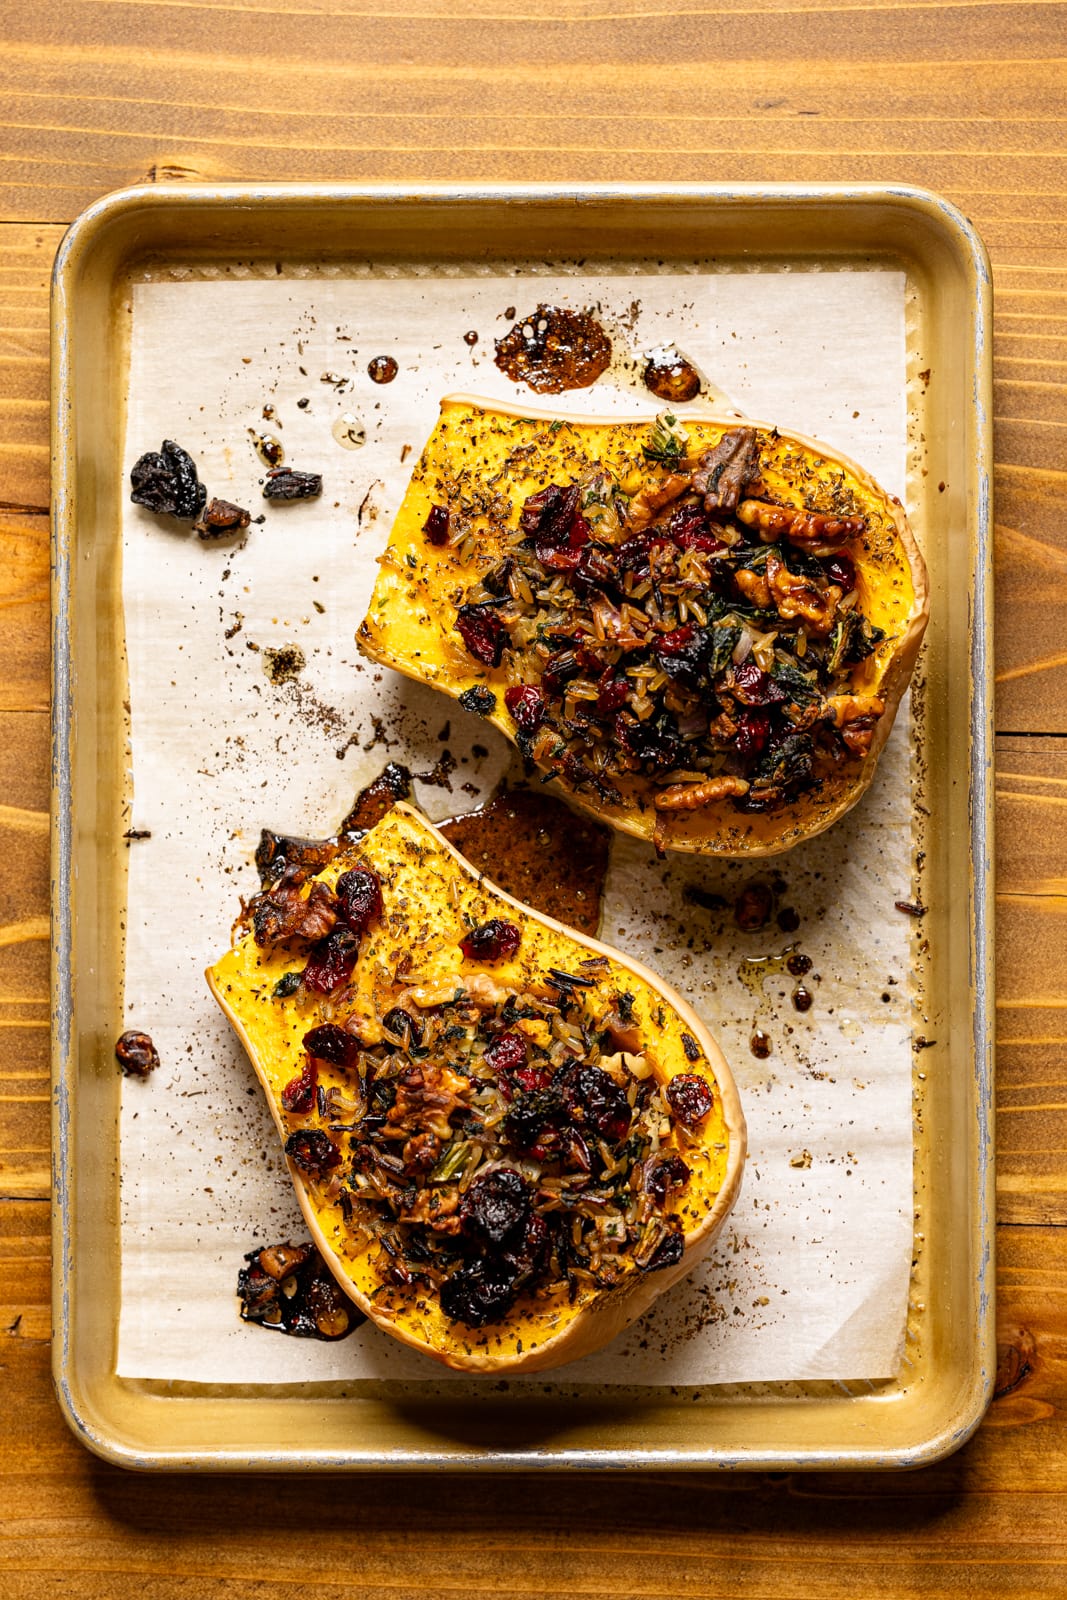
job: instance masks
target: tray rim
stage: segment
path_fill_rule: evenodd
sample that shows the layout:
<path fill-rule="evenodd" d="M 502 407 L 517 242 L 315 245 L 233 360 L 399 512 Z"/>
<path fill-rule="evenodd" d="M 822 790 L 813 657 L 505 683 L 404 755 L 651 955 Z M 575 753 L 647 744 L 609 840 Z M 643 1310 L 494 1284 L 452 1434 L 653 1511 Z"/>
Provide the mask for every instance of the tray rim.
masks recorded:
<path fill-rule="evenodd" d="M 61 240 L 53 270 L 51 303 L 52 623 L 52 975 L 53 1379 L 59 1407 L 75 1434 L 96 1454 L 118 1465 L 136 1469 L 201 1470 L 475 1469 L 493 1471 L 628 1468 L 765 1469 L 914 1468 L 941 1460 L 965 1442 L 977 1427 L 991 1398 L 995 1363 L 992 1095 L 993 892 L 992 699 L 992 282 L 988 255 L 974 227 L 952 203 L 930 190 L 894 183 L 278 183 L 228 183 L 135 185 L 101 197 L 82 212 Z M 76 1064 L 72 1043 L 74 1015 L 71 897 L 74 882 L 73 839 L 71 584 L 77 479 L 72 427 L 72 353 L 68 319 L 82 265 L 115 223 L 144 209 L 263 208 L 315 204 L 442 203 L 520 205 L 640 204 L 743 205 L 785 208 L 847 201 L 857 207 L 881 205 L 916 214 L 939 231 L 967 273 L 974 297 L 968 350 L 972 365 L 975 456 L 968 471 L 976 518 L 970 656 L 970 856 L 974 879 L 968 958 L 975 1003 L 971 1047 L 977 1115 L 972 1137 L 975 1168 L 970 1219 L 978 1269 L 973 1298 L 974 1362 L 952 1419 L 906 1448 L 724 1450 L 656 1449 L 352 1449 L 343 1450 L 138 1448 L 113 1433 L 80 1379 L 72 1343 L 75 1200 L 72 1130 Z M 131 1390 L 142 1386 L 111 1374 L 112 1382 Z"/>

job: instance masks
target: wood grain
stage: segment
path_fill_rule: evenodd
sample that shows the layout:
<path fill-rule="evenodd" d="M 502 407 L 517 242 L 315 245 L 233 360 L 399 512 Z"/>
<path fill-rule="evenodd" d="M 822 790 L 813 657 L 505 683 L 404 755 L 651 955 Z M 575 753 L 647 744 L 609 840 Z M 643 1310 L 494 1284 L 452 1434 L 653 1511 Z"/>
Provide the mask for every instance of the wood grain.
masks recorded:
<path fill-rule="evenodd" d="M 796 0 L 557 0 L 542 7 L 482 0 L 49 0 L 4 11 L 0 127 L 0 850 L 0 1383 L 8 1398 L 0 1572 L 3 1600 L 36 1600 L 42 1593 L 183 1600 L 270 1593 L 557 1596 L 852 1596 L 1049 1595 L 1067 1592 L 1067 507 L 1067 13 L 1062 3 Z M 342 1485 L 130 1478 L 95 1461 L 68 1436 L 51 1396 L 48 1374 L 47 725 L 47 274 L 64 226 L 99 194 L 129 182 L 180 179 L 880 179 L 931 186 L 955 201 L 981 230 L 994 264 L 997 670 L 999 1260 L 1000 1396 L 972 1444 L 940 1466 L 906 1477 L 456 1481 L 412 1490 L 383 1477 Z"/>

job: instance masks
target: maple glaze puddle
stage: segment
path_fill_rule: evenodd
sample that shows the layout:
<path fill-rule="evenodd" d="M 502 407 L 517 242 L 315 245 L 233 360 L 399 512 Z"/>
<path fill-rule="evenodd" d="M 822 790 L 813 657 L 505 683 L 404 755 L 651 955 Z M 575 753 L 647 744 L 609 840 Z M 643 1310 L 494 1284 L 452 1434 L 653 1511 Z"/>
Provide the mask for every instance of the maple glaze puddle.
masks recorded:
<path fill-rule="evenodd" d="M 577 814 L 563 803 L 545 794 L 523 789 L 505 789 L 480 809 L 437 824 L 440 831 L 474 867 L 515 898 L 587 935 L 597 932 L 609 856 L 610 830 Z"/>
<path fill-rule="evenodd" d="M 532 315 L 519 320 L 495 345 L 495 365 L 513 381 L 526 383 L 538 393 L 559 393 L 592 385 L 609 366 L 612 354 L 612 342 L 595 318 L 587 313 L 541 304 Z"/>

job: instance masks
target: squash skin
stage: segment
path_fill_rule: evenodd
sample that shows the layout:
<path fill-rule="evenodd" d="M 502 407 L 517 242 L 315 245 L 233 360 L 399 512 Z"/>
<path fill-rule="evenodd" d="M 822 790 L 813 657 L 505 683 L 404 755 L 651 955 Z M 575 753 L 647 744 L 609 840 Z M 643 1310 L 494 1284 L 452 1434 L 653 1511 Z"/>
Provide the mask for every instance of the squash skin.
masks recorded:
<path fill-rule="evenodd" d="M 482 536 L 465 564 L 450 547 L 433 547 L 422 530 L 431 506 L 494 478 L 493 493 L 510 503 L 510 527 L 524 498 L 551 481 L 570 481 L 590 464 L 633 466 L 652 420 L 647 414 L 637 418 L 572 417 L 457 395 L 442 399 L 440 419 L 419 461 L 397 515 L 357 644 L 367 657 L 458 699 L 473 688 L 492 689 L 497 705 L 488 717 L 514 744 L 516 728 L 503 703 L 505 668 L 485 668 L 467 653 L 453 627 L 461 595 L 502 557 L 503 543 L 484 513 L 470 519 Z M 697 811 L 657 812 L 651 802 L 652 787 L 642 778 L 614 777 L 622 804 L 595 800 L 556 774 L 551 781 L 575 805 L 597 819 L 666 850 L 731 857 L 765 856 L 781 852 L 829 827 L 854 806 L 869 785 L 918 655 L 928 616 L 927 571 L 902 508 L 860 466 L 816 441 L 746 420 L 758 433 L 764 485 L 795 504 L 800 490 L 833 488 L 836 511 L 868 517 L 868 533 L 849 543 L 862 610 L 888 636 L 869 658 L 850 670 L 850 690 L 885 701 L 867 755 L 823 776 L 816 787 L 766 813 L 745 814 L 723 800 Z M 681 419 L 695 455 L 738 426 L 737 415 L 687 413 Z M 513 453 L 534 446 L 524 458 Z"/>
<path fill-rule="evenodd" d="M 611 965 L 596 987 L 616 990 L 621 981 L 635 997 L 635 1016 L 661 1082 L 680 1072 L 701 1071 L 714 1088 L 714 1108 L 684 1156 L 693 1173 L 688 1188 L 668 1206 L 681 1220 L 685 1238 L 682 1257 L 674 1267 L 643 1274 L 634 1269 L 614 1289 L 583 1289 L 574 1305 L 563 1290 L 521 1295 L 506 1319 L 477 1330 L 447 1321 L 434 1298 L 417 1298 L 417 1291 L 383 1288 L 373 1262 L 373 1247 L 354 1257 L 342 1254 L 344 1235 L 338 1206 L 316 1199 L 301 1171 L 289 1162 L 296 1195 L 313 1238 L 341 1287 L 374 1323 L 404 1343 L 455 1369 L 471 1373 L 528 1373 L 554 1367 L 600 1349 L 645 1311 L 656 1297 L 685 1275 L 707 1254 L 739 1192 L 747 1144 L 744 1119 L 730 1070 L 709 1031 L 684 1000 L 642 965 L 521 905 L 483 878 L 416 810 L 402 803 L 315 879 L 330 884 L 358 859 L 381 875 L 386 908 L 381 924 L 367 934 L 352 978 L 367 1016 L 388 1008 L 411 979 L 389 982 L 382 964 L 389 951 L 411 953 L 413 932 L 428 939 L 419 958 L 419 980 L 454 983 L 463 976 L 486 971 L 501 987 L 530 987 L 549 964 L 571 970 L 574 960 L 604 955 Z M 318 1019 L 300 999 L 272 999 L 274 982 L 295 963 L 291 951 L 262 952 L 248 934 L 206 972 L 208 984 L 243 1043 L 266 1095 L 281 1138 L 304 1124 L 281 1107 L 280 1092 L 302 1058 L 301 1034 Z M 464 910 L 478 921 L 497 914 L 519 922 L 524 936 L 516 957 L 487 966 L 467 960 L 457 948 Z M 694 1066 L 681 1044 L 683 1031 L 695 1038 L 704 1058 Z"/>

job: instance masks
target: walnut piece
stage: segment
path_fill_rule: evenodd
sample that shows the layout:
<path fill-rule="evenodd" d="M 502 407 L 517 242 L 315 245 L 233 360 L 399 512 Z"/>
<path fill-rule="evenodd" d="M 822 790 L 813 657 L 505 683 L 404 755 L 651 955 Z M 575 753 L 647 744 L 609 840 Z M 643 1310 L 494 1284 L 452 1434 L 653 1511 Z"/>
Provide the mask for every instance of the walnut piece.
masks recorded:
<path fill-rule="evenodd" d="M 767 562 L 766 571 L 767 585 L 780 616 L 787 621 L 798 620 L 803 621 L 809 633 L 817 637 L 825 637 L 833 627 L 837 605 L 842 596 L 842 588 L 831 584 L 823 591 L 805 577 L 791 573 L 785 564 L 770 553 Z"/>
<path fill-rule="evenodd" d="M 737 506 L 736 517 L 747 526 L 757 528 L 764 543 L 778 542 L 783 537 L 807 550 L 828 552 L 838 547 L 843 540 L 859 536 L 866 531 L 866 520 L 861 517 L 839 517 L 751 499 L 746 499 Z"/>

